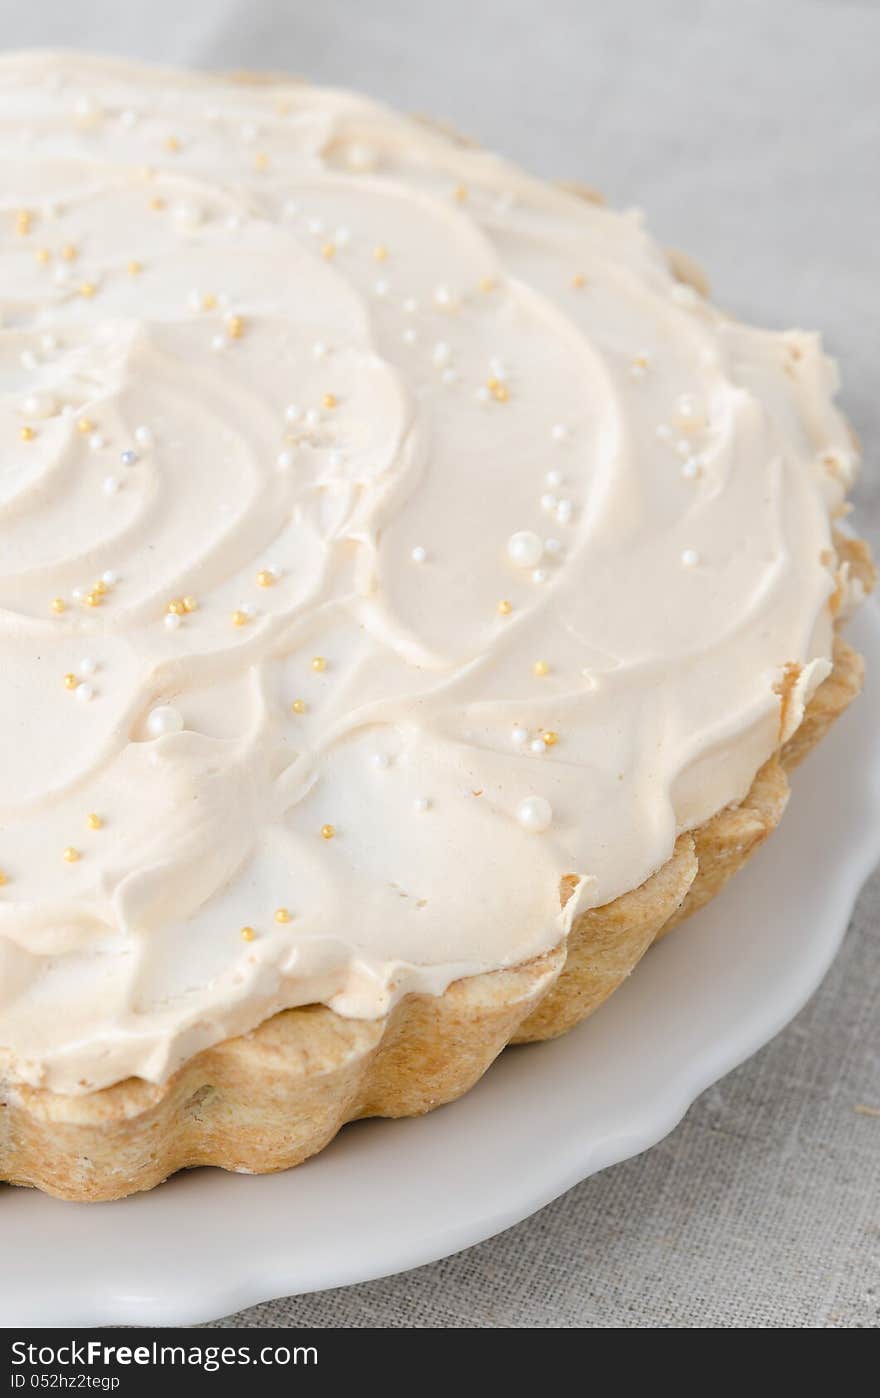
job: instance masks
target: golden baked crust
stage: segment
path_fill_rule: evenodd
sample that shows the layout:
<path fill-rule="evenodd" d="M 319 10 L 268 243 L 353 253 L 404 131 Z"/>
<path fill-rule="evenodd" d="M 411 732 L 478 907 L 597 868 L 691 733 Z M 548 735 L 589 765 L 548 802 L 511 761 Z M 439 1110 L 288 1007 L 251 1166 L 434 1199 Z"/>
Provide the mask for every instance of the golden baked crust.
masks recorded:
<path fill-rule="evenodd" d="M 242 1172 L 264 1173 L 290 1168 L 325 1147 L 344 1123 L 361 1117 L 417 1115 L 459 1097 L 476 1082 L 506 1045 L 556 1037 L 593 1012 L 626 977 L 655 939 L 709 900 L 777 825 L 788 799 L 787 773 L 823 735 L 861 688 L 862 658 L 838 636 L 832 673 L 817 689 L 795 734 L 759 771 L 745 799 L 679 839 L 671 859 L 641 886 L 602 908 L 590 909 L 576 920 L 565 944 L 527 964 L 460 980 L 439 997 L 409 996 L 381 1021 L 349 1020 L 320 1005 L 297 1008 L 274 1016 L 249 1034 L 225 1041 L 193 1057 L 162 1086 L 133 1079 L 85 1096 L 67 1096 L 23 1086 L 8 1089 L 0 1105 L 0 1179 L 36 1187 L 61 1198 L 80 1201 L 107 1200 L 150 1189 L 180 1169 L 207 1164 Z M 864 578 L 870 584 L 870 559 L 863 556 Z"/>

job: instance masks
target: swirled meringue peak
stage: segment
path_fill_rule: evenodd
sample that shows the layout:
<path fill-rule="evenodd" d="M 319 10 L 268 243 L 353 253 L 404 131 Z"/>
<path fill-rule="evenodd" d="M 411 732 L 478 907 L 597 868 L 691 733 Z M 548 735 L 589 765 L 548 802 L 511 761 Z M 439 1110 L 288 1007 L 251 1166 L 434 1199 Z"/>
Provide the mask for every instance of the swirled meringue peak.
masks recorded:
<path fill-rule="evenodd" d="M 832 401 L 836 375 L 813 335 L 746 329 L 678 282 L 637 216 L 609 211 L 360 97 L 282 81 L 263 84 L 160 71 L 111 60 L 39 53 L 0 58 L 0 665 L 0 1077 L 77 1093 L 135 1075 L 159 1082 L 191 1054 L 290 1006 L 321 1001 L 345 1016 L 378 1017 L 408 991 L 441 992 L 455 977 L 519 963 L 559 943 L 577 912 L 636 887 L 669 857 L 676 835 L 742 795 L 780 739 L 779 681 L 786 664 L 802 667 L 793 719 L 829 667 L 834 559 L 830 525 L 855 465 L 847 430 Z M 562 908 L 560 880 L 573 874 L 577 891 Z"/>

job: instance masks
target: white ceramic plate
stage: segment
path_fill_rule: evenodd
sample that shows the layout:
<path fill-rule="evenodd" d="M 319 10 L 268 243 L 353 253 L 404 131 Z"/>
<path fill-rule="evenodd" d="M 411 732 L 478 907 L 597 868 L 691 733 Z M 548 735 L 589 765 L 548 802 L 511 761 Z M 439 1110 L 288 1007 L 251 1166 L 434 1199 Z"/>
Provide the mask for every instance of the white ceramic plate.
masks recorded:
<path fill-rule="evenodd" d="M 648 955 L 636 973 L 599 1014 L 561 1041 L 509 1051 L 462 1101 L 415 1121 L 361 1123 L 347 1129 L 323 1154 L 293 1172 L 267 1177 L 242 1177 L 204 1170 L 178 1176 L 155 1192 L 108 1205 L 71 1205 L 0 1185 L 0 1325 L 187 1324 L 218 1317 L 268 1298 L 362 1281 L 427 1263 L 489 1237 L 533 1212 L 586 1176 L 647 1149 L 670 1131 L 701 1092 L 769 1040 L 794 1016 L 815 989 L 839 946 L 860 887 L 880 854 L 880 610 L 866 608 L 851 630 L 870 667 L 866 692 L 795 778 L 795 797 L 779 831 L 718 901 Z"/>

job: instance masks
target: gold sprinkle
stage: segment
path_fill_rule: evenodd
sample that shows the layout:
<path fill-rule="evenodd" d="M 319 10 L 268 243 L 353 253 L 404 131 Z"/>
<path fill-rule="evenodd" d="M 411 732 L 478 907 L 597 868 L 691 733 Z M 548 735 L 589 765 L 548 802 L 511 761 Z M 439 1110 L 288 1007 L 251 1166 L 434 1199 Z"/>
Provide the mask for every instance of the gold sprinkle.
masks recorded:
<path fill-rule="evenodd" d="M 488 276 L 480 279 L 479 286 L 481 291 L 488 294 L 495 289 L 496 284 L 494 280 Z"/>
<path fill-rule="evenodd" d="M 78 255 L 78 250 L 73 244 L 65 244 L 60 250 L 60 257 L 65 261 L 74 261 Z"/>
<path fill-rule="evenodd" d="M 551 747 L 557 744 L 559 736 L 557 732 L 551 730 L 542 732 L 541 738 L 545 745 L 546 746 Z"/>
<path fill-rule="evenodd" d="M 217 304 L 217 297 L 212 293 L 203 295 L 201 304 L 204 311 L 210 311 L 216 308 Z"/>
<path fill-rule="evenodd" d="M 332 242 L 327 242 L 322 249 L 322 255 L 325 260 L 332 260 L 335 256 L 337 250 L 336 245 Z"/>
<path fill-rule="evenodd" d="M 94 423 L 89 417 L 82 417 L 77 420 L 76 426 L 78 431 L 82 434 L 86 434 L 91 433 L 94 427 Z"/>
<path fill-rule="evenodd" d="M 537 660 L 533 666 L 533 674 L 537 677 L 545 677 L 549 672 L 550 668 L 548 663 L 544 660 Z"/>
<path fill-rule="evenodd" d="M 86 595 L 86 604 L 91 607 L 97 607 L 103 604 L 103 594 L 93 589 Z"/>
<path fill-rule="evenodd" d="M 50 251 L 46 248 L 42 247 L 35 250 L 35 257 L 38 263 L 45 264 L 50 260 Z"/>
<path fill-rule="evenodd" d="M 254 158 L 254 166 L 259 171 L 264 171 L 269 168 L 270 160 L 268 154 L 265 152 L 258 152 Z"/>
<path fill-rule="evenodd" d="M 468 198 L 469 191 L 464 184 L 459 184 L 453 192 L 453 196 L 456 201 L 460 203 L 465 202 Z"/>
<path fill-rule="evenodd" d="M 28 210 L 22 209 L 17 212 L 16 217 L 16 230 L 19 236 L 25 236 L 31 232 L 33 214 Z"/>
<path fill-rule="evenodd" d="M 99 815 L 95 813 L 89 813 L 86 818 L 86 823 L 89 829 L 96 831 L 101 829 L 103 825 L 103 821 Z"/>
<path fill-rule="evenodd" d="M 76 863 L 80 858 L 80 852 L 75 847 L 69 846 L 64 849 L 62 857 L 66 863 Z"/>
<path fill-rule="evenodd" d="M 60 597 L 55 597 L 50 604 L 51 610 L 56 614 L 60 614 L 64 612 L 66 608 L 66 603 L 64 598 Z"/>
<path fill-rule="evenodd" d="M 286 907 L 281 907 L 275 910 L 274 917 L 275 921 L 280 924 L 285 924 L 291 922 L 291 914 Z"/>
<path fill-rule="evenodd" d="M 165 200 L 159 196 L 152 196 L 148 202 L 148 207 L 154 211 L 161 211 L 165 206 Z"/>
<path fill-rule="evenodd" d="M 322 406 L 326 409 L 330 410 L 336 407 L 338 403 L 337 397 L 332 393 L 326 393 L 322 399 Z"/>
<path fill-rule="evenodd" d="M 22 426 L 19 431 L 19 436 L 21 440 L 25 442 L 32 441 L 36 435 L 35 429 L 30 426 Z"/>
<path fill-rule="evenodd" d="M 305 700 L 298 698 L 292 702 L 291 707 L 293 713 L 299 715 L 304 714 L 307 710 L 307 705 Z"/>
<path fill-rule="evenodd" d="M 198 601 L 193 595 L 185 595 L 182 600 L 185 613 L 192 613 L 198 609 Z"/>
<path fill-rule="evenodd" d="M 313 671 L 322 672 L 326 670 L 327 662 L 325 657 L 321 656 L 314 656 L 311 661 L 311 667 Z"/>
<path fill-rule="evenodd" d="M 6 873 L 0 870 L 0 887 L 5 886 L 8 882 L 8 877 Z"/>
<path fill-rule="evenodd" d="M 497 610 L 500 615 L 504 616 L 509 615 L 512 611 L 512 603 L 506 599 L 501 599 L 497 605 Z"/>
<path fill-rule="evenodd" d="M 321 828 L 321 835 L 323 839 L 328 840 L 333 839 L 336 833 L 335 827 L 331 824 L 324 824 Z"/>
<path fill-rule="evenodd" d="M 108 585 L 100 578 L 94 585 L 91 591 L 100 596 L 105 596 L 108 591 Z"/>
<path fill-rule="evenodd" d="M 505 384 L 497 378 L 493 377 L 488 380 L 487 387 L 495 400 L 501 402 L 506 402 L 509 398 L 509 391 Z"/>
<path fill-rule="evenodd" d="M 259 586 L 264 587 L 269 587 L 275 584 L 276 580 L 275 574 L 269 570 L 259 570 L 256 580 Z"/>
<path fill-rule="evenodd" d="M 572 278 L 571 284 L 573 288 L 578 289 L 582 288 L 586 283 L 586 278 L 582 273 L 577 273 Z"/>
<path fill-rule="evenodd" d="M 244 330 L 244 319 L 239 315 L 233 315 L 228 318 L 226 322 L 226 330 L 229 337 L 235 339 L 242 337 Z"/>
<path fill-rule="evenodd" d="M 388 255 L 388 250 L 387 246 L 383 244 L 379 244 L 374 249 L 373 256 L 376 261 L 383 261 L 387 259 Z"/>
<path fill-rule="evenodd" d="M 85 281 L 79 284 L 78 290 L 79 294 L 84 297 L 89 298 L 95 294 L 96 288 L 95 284 L 89 281 Z"/>
<path fill-rule="evenodd" d="M 181 146 L 180 140 L 175 136 L 171 134 L 164 142 L 164 148 L 171 153 L 176 153 L 180 150 Z"/>
<path fill-rule="evenodd" d="M 130 259 L 127 264 L 127 270 L 129 275 L 136 276 L 142 272 L 143 266 L 139 260 L 135 259 Z"/>
<path fill-rule="evenodd" d="M 249 614 L 242 610 L 234 610 L 231 616 L 232 624 L 237 627 L 245 626 L 250 620 Z"/>
<path fill-rule="evenodd" d="M 185 614 L 186 610 L 184 599 L 180 598 L 173 598 L 167 605 L 166 611 L 170 614 L 181 616 Z"/>
<path fill-rule="evenodd" d="M 78 678 L 74 673 L 70 672 L 64 675 L 64 686 L 69 690 L 74 690 L 77 686 L 79 682 Z"/>
<path fill-rule="evenodd" d="M 255 929 L 250 926 L 246 926 L 241 929 L 240 937 L 244 942 L 252 942 L 257 936 Z"/>

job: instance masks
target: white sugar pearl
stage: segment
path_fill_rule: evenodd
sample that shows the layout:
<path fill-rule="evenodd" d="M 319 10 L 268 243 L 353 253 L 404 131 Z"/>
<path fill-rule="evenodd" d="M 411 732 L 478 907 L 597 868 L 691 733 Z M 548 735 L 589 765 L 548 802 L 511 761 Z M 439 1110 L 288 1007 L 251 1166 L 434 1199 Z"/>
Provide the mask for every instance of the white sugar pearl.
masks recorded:
<path fill-rule="evenodd" d="M 524 568 L 533 568 L 540 560 L 543 554 L 543 543 L 538 535 L 530 531 L 519 531 L 510 536 L 507 545 L 508 556 L 512 562 Z"/>
<path fill-rule="evenodd" d="M 53 416 L 56 411 L 56 402 L 50 393 L 33 393 L 26 396 L 20 404 L 20 412 L 26 417 L 36 419 L 45 419 Z"/>
<path fill-rule="evenodd" d="M 689 548 L 682 551 L 681 558 L 681 563 L 684 568 L 689 569 L 693 569 L 697 567 L 700 561 L 700 555 L 696 550 Z"/>
<path fill-rule="evenodd" d="M 162 705 L 153 709 L 150 713 L 147 720 L 147 728 L 149 733 L 156 738 L 181 731 L 184 726 L 183 716 L 176 707 L 169 705 Z"/>
<path fill-rule="evenodd" d="M 531 752 L 537 755 L 545 754 L 546 750 L 546 745 L 542 738 L 537 738 L 530 743 L 530 748 Z"/>
<path fill-rule="evenodd" d="M 94 691 L 92 685 L 85 683 L 81 683 L 76 687 L 75 696 L 80 702 L 88 702 L 94 697 Z"/>
<path fill-rule="evenodd" d="M 100 432 L 93 432 L 88 438 L 88 444 L 91 449 L 96 450 L 102 450 L 106 444 L 106 439 Z"/>
<path fill-rule="evenodd" d="M 558 503 L 556 496 L 551 493 L 546 493 L 541 496 L 540 503 L 543 510 L 547 513 L 551 513 L 555 511 Z"/>
<path fill-rule="evenodd" d="M 153 433 L 149 427 L 145 425 L 138 425 L 134 431 L 134 437 L 138 445 L 146 449 L 152 447 L 154 443 L 154 437 Z"/>
<path fill-rule="evenodd" d="M 336 229 L 333 238 L 337 246 L 345 246 L 350 242 L 351 234 L 350 229 L 343 226 Z"/>
<path fill-rule="evenodd" d="M 312 217 L 307 220 L 307 228 L 309 232 L 316 236 L 321 234 L 324 230 L 324 223 L 322 219 L 318 217 Z"/>
<path fill-rule="evenodd" d="M 93 657 L 84 657 L 79 664 L 79 673 L 90 676 L 96 672 L 98 667 L 97 662 Z"/>
<path fill-rule="evenodd" d="M 389 758 L 385 753 L 377 752 L 372 755 L 372 765 L 378 769 L 387 769 L 389 765 Z"/>
<path fill-rule="evenodd" d="M 511 735 L 512 740 L 516 745 L 521 746 L 527 742 L 528 738 L 528 733 L 526 729 L 519 725 L 515 725 L 512 730 Z"/>
<path fill-rule="evenodd" d="M 183 201 L 174 207 L 173 216 L 175 223 L 181 228 L 196 228 L 202 221 L 203 214 L 200 205 L 190 201 Z"/>
<path fill-rule="evenodd" d="M 167 613 L 164 618 L 164 624 L 167 630 L 175 630 L 179 628 L 182 622 L 182 617 L 175 613 Z"/>
<path fill-rule="evenodd" d="M 384 298 L 388 295 L 390 288 L 388 281 L 384 279 L 378 279 L 374 285 L 374 293 L 376 297 L 380 299 Z"/>
<path fill-rule="evenodd" d="M 545 540 L 545 549 L 546 553 L 554 557 L 558 557 L 562 551 L 562 545 L 558 539 L 552 537 Z"/>
<path fill-rule="evenodd" d="M 560 523 L 567 524 L 571 521 L 574 507 L 570 500 L 565 499 L 559 501 L 556 512 L 557 518 Z"/>
<path fill-rule="evenodd" d="M 304 420 L 307 427 L 312 428 L 317 427 L 321 421 L 321 413 L 316 409 L 309 409 L 305 414 Z"/>
<path fill-rule="evenodd" d="M 298 422 L 302 415 L 302 410 L 297 404 L 289 404 L 285 410 L 285 417 L 288 422 L 293 423 Z"/>
<path fill-rule="evenodd" d="M 451 349 L 449 344 L 444 341 L 438 341 L 435 345 L 432 354 L 432 358 L 433 362 L 436 366 L 441 367 L 447 364 L 451 357 Z"/>
<path fill-rule="evenodd" d="M 701 404 L 693 395 L 683 394 L 677 400 L 674 413 L 675 419 L 680 428 L 690 432 L 696 431 L 705 426 L 706 418 L 705 412 Z"/>
<path fill-rule="evenodd" d="M 402 338 L 403 342 L 409 345 L 416 343 L 417 339 L 417 332 L 412 327 L 405 329 L 402 333 Z"/>
<path fill-rule="evenodd" d="M 312 347 L 312 353 L 314 358 L 319 359 L 325 357 L 328 352 L 328 347 L 326 343 L 322 341 L 316 341 Z"/>
<path fill-rule="evenodd" d="M 553 817 L 552 807 L 545 798 L 538 796 L 532 796 L 523 800 L 517 808 L 516 817 L 518 822 L 524 830 L 536 833 L 542 833 L 550 827 Z"/>
<path fill-rule="evenodd" d="M 546 476 L 546 483 L 550 486 L 555 488 L 561 485 L 563 481 L 562 473 L 556 470 L 550 470 Z"/>
<path fill-rule="evenodd" d="M 198 290 L 192 289 L 187 296 L 187 303 L 190 309 L 198 312 L 202 306 L 202 299 L 201 294 Z"/>
<path fill-rule="evenodd" d="M 426 561 L 427 557 L 427 550 L 422 546 L 415 546 L 411 552 L 412 561 L 416 563 L 422 563 Z"/>
<path fill-rule="evenodd" d="M 127 467 L 131 467 L 137 464 L 139 458 L 136 452 L 130 449 L 125 449 L 120 454 L 120 460 L 121 464 Z"/>
<path fill-rule="evenodd" d="M 103 489 L 105 494 L 109 496 L 115 495 L 120 490 L 120 483 L 117 477 L 107 476 L 103 483 Z"/>
<path fill-rule="evenodd" d="M 556 442 L 563 442 L 568 436 L 568 428 L 563 424 L 554 424 L 551 429 L 551 439 Z"/>
<path fill-rule="evenodd" d="M 249 144 L 255 141 L 259 132 L 258 126 L 252 122 L 247 122 L 242 124 L 240 131 L 241 137 L 244 142 Z"/>
<path fill-rule="evenodd" d="M 72 592 L 72 596 L 73 600 L 78 602 L 82 600 L 84 596 L 83 590 L 79 588 L 74 588 Z"/>
<path fill-rule="evenodd" d="M 136 125 L 138 119 L 138 115 L 136 111 L 132 109 L 123 109 L 119 114 L 119 121 L 121 125 L 129 129 Z"/>
<path fill-rule="evenodd" d="M 488 403 L 490 398 L 490 391 L 485 385 L 478 387 L 475 393 L 475 396 L 478 401 L 482 403 Z"/>
<path fill-rule="evenodd" d="M 701 460 L 697 457 L 691 457 L 682 464 L 681 470 L 681 474 L 683 478 L 690 480 L 696 479 L 701 474 Z"/>
<path fill-rule="evenodd" d="M 458 372 L 453 368 L 446 368 L 443 372 L 441 377 L 444 384 L 450 385 L 456 383 L 459 378 Z"/>
<path fill-rule="evenodd" d="M 456 299 L 454 294 L 447 285 L 438 285 L 434 291 L 434 301 L 437 306 L 444 308 L 448 308 L 454 304 Z"/>
<path fill-rule="evenodd" d="M 286 471 L 292 467 L 294 459 L 293 453 L 289 451 L 283 451 L 276 457 L 276 464 L 279 470 Z"/>
<path fill-rule="evenodd" d="M 532 571 L 532 581 L 536 584 L 543 584 L 547 579 L 548 575 L 545 569 L 538 568 Z"/>
<path fill-rule="evenodd" d="M 114 570 L 105 570 L 102 575 L 102 581 L 109 587 L 115 586 L 118 581 L 118 573 Z"/>
<path fill-rule="evenodd" d="M 430 808 L 430 800 L 426 797 L 417 797 L 413 803 L 414 811 L 418 814 L 424 813 Z"/>
<path fill-rule="evenodd" d="M 211 340 L 211 348 L 215 351 L 224 351 L 227 347 L 228 341 L 226 336 L 219 334 L 215 334 Z"/>

